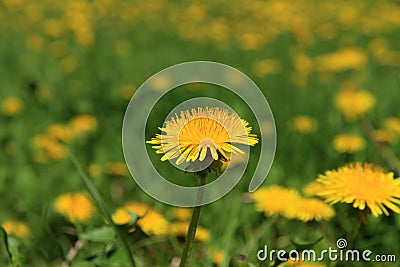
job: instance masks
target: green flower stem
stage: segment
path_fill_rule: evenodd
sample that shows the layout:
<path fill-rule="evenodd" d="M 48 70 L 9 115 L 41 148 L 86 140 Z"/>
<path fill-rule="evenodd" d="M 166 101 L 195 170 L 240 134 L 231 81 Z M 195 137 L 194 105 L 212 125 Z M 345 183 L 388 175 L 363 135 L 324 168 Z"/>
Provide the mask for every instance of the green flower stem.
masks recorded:
<path fill-rule="evenodd" d="M 193 211 L 188 231 L 185 240 L 185 244 L 181 259 L 181 261 L 179 267 L 185 267 L 189 266 L 189 263 L 193 246 L 194 244 L 194 239 L 199 219 L 202 205 L 197 205 L 193 210 Z M 198 174 L 199 176 L 199 186 L 202 186 L 206 184 L 206 179 L 208 174 L 208 170 L 206 169 Z M 196 198 L 196 203 L 200 203 L 203 199 L 204 195 L 204 187 L 200 187 L 197 193 Z"/>

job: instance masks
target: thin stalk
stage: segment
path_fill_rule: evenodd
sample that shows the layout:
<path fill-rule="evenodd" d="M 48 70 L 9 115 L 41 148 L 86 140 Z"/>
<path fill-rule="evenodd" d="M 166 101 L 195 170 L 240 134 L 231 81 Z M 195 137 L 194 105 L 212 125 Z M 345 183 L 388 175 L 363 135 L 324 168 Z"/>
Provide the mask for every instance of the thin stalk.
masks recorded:
<path fill-rule="evenodd" d="M 116 225 L 112 219 L 111 213 L 105 202 L 93 184 L 87 176 L 83 171 L 78 161 L 72 152 L 67 147 L 68 154 L 72 162 L 78 171 L 81 177 L 97 204 L 97 205 L 103 214 L 106 220 L 114 229 L 119 239 L 123 249 L 132 267 L 136 267 L 136 265 L 131 252 L 127 241 Z"/>
<path fill-rule="evenodd" d="M 199 221 L 200 213 L 202 205 L 199 203 L 203 200 L 204 194 L 204 187 L 202 187 L 206 184 L 206 180 L 208 173 L 207 169 L 204 171 L 199 173 L 199 184 L 200 188 L 197 192 L 196 199 L 196 203 L 200 204 L 194 208 L 193 211 L 188 231 L 185 240 L 184 250 L 183 251 L 180 264 L 179 267 L 185 267 L 189 266 L 190 259 L 192 250 L 194 243 L 194 239 L 197 227 Z"/>

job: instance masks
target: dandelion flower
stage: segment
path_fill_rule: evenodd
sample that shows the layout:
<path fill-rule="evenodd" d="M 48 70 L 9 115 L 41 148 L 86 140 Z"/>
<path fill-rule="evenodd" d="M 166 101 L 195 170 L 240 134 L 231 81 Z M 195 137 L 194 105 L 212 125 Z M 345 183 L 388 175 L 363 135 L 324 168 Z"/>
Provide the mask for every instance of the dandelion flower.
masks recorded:
<path fill-rule="evenodd" d="M 325 199 L 328 203 L 333 204 L 339 202 L 352 203 L 354 208 L 364 210 L 367 206 L 371 211 L 375 217 L 382 214 L 389 215 L 388 209 L 400 214 L 400 207 L 397 205 L 400 204 L 400 179 L 394 179 L 394 175 L 392 172 L 386 173 L 380 168 L 367 164 L 356 163 L 347 165 L 336 170 L 327 171 L 316 180 L 324 186 L 319 191 L 317 195 Z"/>
<path fill-rule="evenodd" d="M 185 237 L 189 227 L 189 222 L 175 222 L 177 223 L 172 223 L 170 226 L 170 231 L 176 236 Z M 194 239 L 197 241 L 201 242 L 205 242 L 209 241 L 211 236 L 208 230 L 200 226 L 197 226 L 197 227 Z"/>
<path fill-rule="evenodd" d="M 306 198 L 302 197 L 290 205 L 289 206 L 286 213 L 289 218 L 293 218 L 305 222 L 316 220 L 314 221 L 328 220 L 333 217 L 335 213 L 332 207 L 328 205 L 323 201 L 318 199 L 312 198 Z"/>
<path fill-rule="evenodd" d="M 10 116 L 15 116 L 21 113 L 23 109 L 23 102 L 17 97 L 8 97 L 2 101 L 2 110 L 3 114 Z"/>
<path fill-rule="evenodd" d="M 255 145 L 258 141 L 256 134 L 249 134 L 252 128 L 248 126 L 248 122 L 242 120 L 233 113 L 230 113 L 226 110 L 218 108 L 198 108 L 198 110 L 193 109 L 190 111 L 181 112 L 180 116 L 177 115 L 169 120 L 163 128 L 158 128 L 164 133 L 158 134 L 147 143 L 154 144 L 153 148 L 157 149 L 156 153 L 163 154 L 162 161 L 178 158 L 176 164 L 198 160 L 202 162 L 206 159 L 207 154 L 210 153 L 213 159 L 217 160 L 222 158 L 229 159 L 227 153 L 243 154 L 243 151 L 233 144 Z"/>
<path fill-rule="evenodd" d="M 293 120 L 293 128 L 298 132 L 304 134 L 310 133 L 316 130 L 317 126 L 317 122 L 312 118 L 308 116 L 302 115 L 298 115 L 300 116 L 296 116 Z"/>
<path fill-rule="evenodd" d="M 385 127 L 387 130 L 400 135 L 400 118 L 392 117 L 385 119 L 384 123 Z"/>
<path fill-rule="evenodd" d="M 398 139 L 398 137 L 396 133 L 392 131 L 384 129 L 378 129 L 380 130 L 375 130 L 372 135 L 373 139 L 377 142 L 382 143 L 394 144 L 397 143 Z"/>
<path fill-rule="evenodd" d="M 56 198 L 53 204 L 55 211 L 67 218 L 67 219 L 73 223 L 80 222 L 87 222 L 93 217 L 95 210 L 94 206 L 90 200 L 85 194 L 81 193 L 65 193 Z"/>
<path fill-rule="evenodd" d="M 191 209 L 187 208 L 177 207 L 179 208 L 173 208 L 171 211 L 171 213 L 172 217 L 180 221 L 185 221 L 189 219 L 190 219 L 191 215 Z"/>
<path fill-rule="evenodd" d="M 342 134 L 338 135 L 334 138 L 333 143 L 335 150 L 339 152 L 340 153 L 354 153 L 364 148 L 365 146 L 365 142 L 363 138 L 357 135 L 351 134 Z"/>
<path fill-rule="evenodd" d="M 125 163 L 123 162 L 109 162 L 107 165 L 107 173 L 112 175 L 119 176 L 124 176 L 128 174 L 128 169 Z"/>
<path fill-rule="evenodd" d="M 365 51 L 355 48 L 345 48 L 336 52 L 320 56 L 316 58 L 315 62 L 317 67 L 316 67 L 318 71 L 337 72 L 354 69 L 355 70 L 360 69 L 366 65 L 367 57 Z"/>
<path fill-rule="evenodd" d="M 374 107 L 375 103 L 375 99 L 373 95 L 366 91 L 360 90 L 355 90 L 355 88 L 350 87 L 341 89 L 339 93 L 335 97 L 335 102 L 336 106 L 342 113 L 346 119 L 350 121 L 363 116 L 367 112 Z"/>
<path fill-rule="evenodd" d="M 1 225 L 7 233 L 9 235 L 14 235 L 19 238 L 25 238 L 30 232 L 30 231 L 28 227 L 24 222 L 18 221 L 6 221 Z"/>
<path fill-rule="evenodd" d="M 96 130 L 98 125 L 97 121 L 95 117 L 90 115 L 81 115 L 74 117 L 70 122 L 71 129 L 72 129 L 74 133 L 78 135 L 83 134 L 88 132 L 92 132 Z"/>
<path fill-rule="evenodd" d="M 288 189 L 277 185 L 273 185 L 273 186 L 261 188 L 256 191 L 252 194 L 252 198 L 255 203 L 255 208 L 256 210 L 264 213 L 265 215 L 270 216 L 277 214 L 280 214 L 284 216 L 287 216 L 288 207 L 293 204 L 293 202 L 297 201 L 300 197 L 297 191 L 292 189 Z"/>
<path fill-rule="evenodd" d="M 136 202 L 130 202 L 125 204 L 122 208 L 118 209 L 112 216 L 115 223 L 120 225 L 127 224 L 131 221 L 131 212 L 141 217 L 136 222 L 142 231 L 148 235 L 165 235 L 168 231 L 169 223 L 164 217 L 164 216 L 154 209 L 147 205 L 142 203 Z"/>

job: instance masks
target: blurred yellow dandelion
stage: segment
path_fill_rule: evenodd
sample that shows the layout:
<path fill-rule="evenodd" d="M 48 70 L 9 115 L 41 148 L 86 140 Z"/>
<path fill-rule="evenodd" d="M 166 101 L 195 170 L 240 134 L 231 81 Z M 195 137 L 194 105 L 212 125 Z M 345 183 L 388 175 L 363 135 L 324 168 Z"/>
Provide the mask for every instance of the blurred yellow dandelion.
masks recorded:
<path fill-rule="evenodd" d="M 74 117 L 70 122 L 70 126 L 73 131 L 73 133 L 78 135 L 83 133 L 92 132 L 96 130 L 98 125 L 97 121 L 95 117 L 91 115 L 81 115 Z"/>
<path fill-rule="evenodd" d="M 293 120 L 293 128 L 298 132 L 304 134 L 310 133 L 315 131 L 317 127 L 317 123 L 316 120 L 308 116 L 302 115 L 298 115 L 300 116 L 296 116 Z"/>
<path fill-rule="evenodd" d="M 112 175 L 119 176 L 126 176 L 128 173 L 128 169 L 126 163 L 122 162 L 109 162 L 107 165 L 107 170 L 106 168 L 107 173 Z"/>
<path fill-rule="evenodd" d="M 366 53 L 362 50 L 357 48 L 345 48 L 333 53 L 324 55 L 317 57 L 315 61 L 317 70 L 320 71 L 330 71 L 334 72 L 352 69 L 359 69 L 365 66 L 367 59 Z"/>
<path fill-rule="evenodd" d="M 341 89 L 339 93 L 335 97 L 335 104 L 338 110 L 341 111 L 345 118 L 350 121 L 363 116 L 367 112 L 373 108 L 375 104 L 375 99 L 373 95 L 366 91 L 361 90 L 357 90 L 351 87 L 347 87 Z"/>
<path fill-rule="evenodd" d="M 182 236 L 180 237 L 186 236 L 189 226 L 189 222 L 174 222 L 176 223 L 171 223 L 170 227 L 170 231 L 176 236 Z M 197 228 L 194 239 L 197 241 L 202 242 L 206 242 L 210 240 L 211 236 L 208 230 L 200 226 L 197 226 Z"/>
<path fill-rule="evenodd" d="M 209 151 L 214 161 L 222 158 L 229 159 L 228 153 L 243 154 L 244 152 L 233 144 L 255 145 L 258 141 L 256 134 L 249 134 L 252 128 L 248 126 L 248 122 L 240 119 L 236 114 L 227 112 L 227 110 L 218 108 L 198 108 L 198 110 L 193 109 L 190 111 L 181 112 L 180 117 L 177 116 L 166 122 L 165 128 L 158 128 L 165 133 L 159 134 L 146 143 L 153 144 L 157 154 L 163 154 L 162 161 L 178 158 L 175 164 L 180 164 L 185 161 L 188 162 L 197 160 L 204 161 Z"/>
<path fill-rule="evenodd" d="M 319 176 L 316 180 L 323 185 L 317 195 L 323 198 L 329 203 L 333 204 L 339 202 L 352 203 L 354 208 L 364 210 L 367 206 L 371 211 L 375 218 L 383 213 L 389 215 L 388 209 L 400 214 L 400 207 L 397 205 L 400 204 L 400 179 L 394 179 L 394 175 L 392 172 L 386 173 L 381 169 L 368 164 L 355 163 L 341 167 L 336 170 L 327 171 Z"/>
<path fill-rule="evenodd" d="M 14 97 L 9 97 L 4 99 L 2 102 L 2 110 L 3 114 L 10 116 L 15 116 L 21 113 L 24 107 L 24 105 L 20 98 L 16 97 L 12 96 Z"/>
<path fill-rule="evenodd" d="M 30 232 L 30 230 L 27 225 L 23 222 L 19 221 L 6 221 L 1 225 L 7 233 L 9 235 L 13 235 L 19 238 L 24 238 L 28 236 Z"/>
<path fill-rule="evenodd" d="M 121 208 L 116 211 L 113 216 L 113 220 L 114 218 L 118 224 L 126 224 L 130 222 L 131 218 L 130 212 L 135 214 L 141 217 L 137 220 L 137 224 L 142 231 L 148 235 L 164 235 L 168 233 L 169 223 L 162 214 L 157 211 L 151 207 L 145 204 L 137 202 L 128 202 Z"/>
<path fill-rule="evenodd" d="M 292 189 L 288 189 L 277 185 L 261 188 L 256 191 L 252 194 L 252 198 L 255 203 L 255 209 L 260 212 L 263 212 L 265 215 L 270 216 L 277 214 L 280 214 L 291 218 L 291 214 L 287 213 L 289 207 L 296 201 L 300 198 L 300 197 L 297 191 Z"/>
<path fill-rule="evenodd" d="M 281 65 L 279 61 L 274 59 L 265 59 L 255 62 L 253 65 L 252 70 L 255 76 L 260 77 L 264 77 L 270 74 L 273 74 L 279 72 L 281 68 Z"/>
<path fill-rule="evenodd" d="M 176 207 L 178 208 L 174 208 L 171 210 L 171 214 L 174 219 L 181 221 L 186 221 L 190 219 L 191 215 L 191 210 L 192 209 L 188 208 Z"/>
<path fill-rule="evenodd" d="M 384 122 L 385 129 L 394 133 L 400 135 L 400 118 L 395 117 L 392 117 L 385 119 Z"/>
<path fill-rule="evenodd" d="M 340 134 L 334 137 L 333 143 L 335 150 L 339 152 L 340 153 L 354 153 L 364 148 L 365 146 L 365 142 L 363 138 L 358 135 L 352 134 Z"/>
<path fill-rule="evenodd" d="M 90 200 L 85 194 L 81 193 L 66 193 L 61 195 L 56 198 L 53 204 L 55 211 L 67 218 L 70 221 L 74 223 L 79 222 L 87 222 L 93 217 L 95 210 L 94 206 Z"/>
<path fill-rule="evenodd" d="M 378 129 L 373 132 L 372 137 L 376 142 L 383 143 L 394 144 L 398 142 L 398 135 L 393 131 L 388 130 L 384 129 Z"/>
<path fill-rule="evenodd" d="M 335 212 L 332 207 L 328 205 L 323 201 L 318 199 L 312 198 L 305 198 L 303 197 L 292 203 L 288 207 L 286 213 L 289 218 L 297 219 L 304 222 L 308 222 L 313 220 L 318 221 L 324 220 L 328 220 L 334 216 Z"/>

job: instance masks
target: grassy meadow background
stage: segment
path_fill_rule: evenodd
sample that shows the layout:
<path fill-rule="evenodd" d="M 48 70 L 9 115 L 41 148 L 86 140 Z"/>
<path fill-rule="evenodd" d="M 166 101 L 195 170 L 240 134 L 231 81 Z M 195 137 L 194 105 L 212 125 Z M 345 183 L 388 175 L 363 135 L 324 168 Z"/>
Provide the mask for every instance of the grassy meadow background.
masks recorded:
<path fill-rule="evenodd" d="M 254 80 L 267 98 L 275 118 L 277 133 L 277 150 L 272 168 L 263 186 L 278 185 L 300 190 L 320 174 L 355 161 L 373 163 L 398 176 L 400 167 L 389 163 L 380 148 L 385 147 L 400 157 L 399 133 L 386 130 L 388 118 L 400 118 L 400 3 L 396 1 L 277 1 L 178 1 L 78 0 L 60 1 L 0 0 L 0 145 L 0 223 L 9 235 L 2 234 L 0 250 L 0 265 L 29 266 L 130 266 L 120 244 L 90 195 L 77 170 L 72 163 L 66 147 L 73 153 L 104 199 L 112 213 L 122 206 L 133 201 L 148 205 L 156 215 L 131 229 L 131 225 L 119 226 L 129 245 L 138 266 L 169 266 L 171 260 L 181 254 L 184 231 L 178 231 L 176 221 L 188 221 L 188 212 L 157 202 L 142 191 L 131 178 L 124 161 L 121 140 L 122 123 L 125 110 L 136 88 L 150 76 L 171 65 L 194 60 L 206 60 L 220 62 L 237 68 Z M 295 247 L 291 240 L 302 243 L 311 243 L 324 236 L 314 247 L 319 250 L 335 245 L 337 239 L 350 233 L 357 221 L 357 211 L 348 204 L 335 204 L 336 215 L 328 221 L 310 221 L 290 220 L 278 215 L 270 217 L 256 210 L 247 189 L 259 152 L 257 146 L 252 149 L 248 172 L 235 189 L 218 201 L 204 207 L 200 220 L 202 230 L 194 249 L 192 266 L 226 266 L 235 254 L 244 254 L 254 266 L 268 266 L 268 262 L 257 262 L 257 251 L 267 245 L 272 249 L 291 249 Z M 197 96 L 209 96 L 222 100 L 248 121 L 258 136 L 260 127 L 246 105 L 224 89 L 205 85 L 189 85 L 174 90 L 158 103 L 147 124 L 146 135 L 148 140 L 155 135 L 170 110 L 181 101 Z M 400 261 L 400 215 L 390 212 L 389 216 L 368 216 L 352 243 L 355 248 L 372 250 L 376 254 L 395 254 Z M 346 88 L 367 91 L 375 98 L 375 104 L 363 119 L 347 120 L 335 105 L 335 97 Z M 158 169 L 174 181 L 185 184 L 196 184 L 194 176 L 174 170 L 149 148 L 148 152 Z M 357 134 L 364 144 L 351 153 L 343 153 L 334 146 L 333 138 L 342 133 Z M 313 265 L 300 262 L 298 266 L 399 266 L 394 263 L 352 263 L 327 261 Z M 372 140 L 364 130 L 366 119 L 379 131 L 379 140 Z M 58 199 L 67 193 L 79 193 L 77 198 Z"/>

